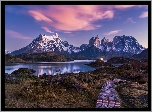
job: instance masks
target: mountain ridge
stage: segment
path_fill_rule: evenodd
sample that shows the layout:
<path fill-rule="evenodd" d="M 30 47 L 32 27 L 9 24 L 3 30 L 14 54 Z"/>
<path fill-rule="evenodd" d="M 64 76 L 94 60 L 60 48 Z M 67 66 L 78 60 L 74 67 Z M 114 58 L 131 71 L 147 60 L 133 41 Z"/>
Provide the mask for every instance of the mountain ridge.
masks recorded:
<path fill-rule="evenodd" d="M 68 41 L 62 41 L 57 33 L 53 34 L 55 35 L 49 36 L 43 35 L 41 34 L 28 45 L 27 46 L 15 51 L 11 52 L 12 55 L 16 55 L 24 53 L 37 53 L 48 52 L 52 52 L 56 54 L 61 54 L 78 55 L 83 54 L 84 57 L 91 58 L 95 58 L 108 55 L 110 55 L 106 57 L 110 57 L 111 53 L 113 56 L 113 52 L 115 54 L 114 56 L 120 55 L 121 56 L 125 55 L 124 54 L 128 55 L 132 55 L 141 53 L 141 52 L 146 49 L 141 45 L 138 42 L 134 37 L 130 36 L 124 36 L 126 35 L 120 36 L 115 36 L 112 41 L 104 37 L 101 41 L 99 40 L 98 35 L 96 37 L 92 37 L 89 41 L 89 44 L 83 44 L 79 47 L 75 47 L 75 46 L 68 43 Z"/>

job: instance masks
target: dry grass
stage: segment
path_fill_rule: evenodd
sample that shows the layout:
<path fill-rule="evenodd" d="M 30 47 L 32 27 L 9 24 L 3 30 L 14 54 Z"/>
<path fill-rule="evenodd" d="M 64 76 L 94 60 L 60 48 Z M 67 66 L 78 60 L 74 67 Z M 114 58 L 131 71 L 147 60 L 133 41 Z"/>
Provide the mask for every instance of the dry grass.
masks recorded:
<path fill-rule="evenodd" d="M 5 107 L 8 108 L 35 108 L 39 107 L 44 108 L 93 108 L 95 107 L 97 98 L 102 85 L 106 80 L 102 79 L 103 80 L 96 80 L 94 76 L 94 74 L 90 74 L 90 76 L 84 75 L 86 74 L 81 74 L 77 77 L 78 74 L 74 75 L 70 75 L 64 76 L 65 75 L 59 76 L 55 76 L 49 79 L 53 82 L 51 83 L 45 83 L 49 80 L 46 78 L 47 79 L 42 79 L 36 80 L 28 79 L 23 82 L 19 84 L 11 84 L 5 83 L 5 89 L 6 87 L 5 94 L 6 94 L 5 101 Z M 84 80 L 87 77 L 89 77 L 90 81 Z M 64 81 L 60 82 L 62 80 L 56 80 L 60 78 Z"/>
<path fill-rule="evenodd" d="M 121 108 L 148 108 L 148 86 L 147 82 L 146 84 L 139 84 L 134 82 L 130 82 L 132 83 L 124 84 L 123 83 L 118 85 L 117 84 L 116 91 L 117 89 L 117 93 L 120 99 L 121 104 Z"/>
<path fill-rule="evenodd" d="M 110 76 L 118 76 L 118 74 L 109 74 L 105 72 L 103 73 L 96 71 L 98 72 L 90 72 L 74 74 L 63 75 L 49 76 L 51 77 L 41 78 L 31 77 L 24 80 L 19 84 L 13 84 L 5 83 L 5 107 L 8 108 L 95 108 L 97 99 L 102 86 L 108 79 L 109 81 Z M 138 85 L 132 82 L 130 83 L 125 83 L 117 84 L 116 86 L 116 90 L 120 100 L 121 104 L 121 108 L 146 108 L 148 105 L 147 99 L 148 91 L 147 83 L 145 84 L 138 84 Z"/>

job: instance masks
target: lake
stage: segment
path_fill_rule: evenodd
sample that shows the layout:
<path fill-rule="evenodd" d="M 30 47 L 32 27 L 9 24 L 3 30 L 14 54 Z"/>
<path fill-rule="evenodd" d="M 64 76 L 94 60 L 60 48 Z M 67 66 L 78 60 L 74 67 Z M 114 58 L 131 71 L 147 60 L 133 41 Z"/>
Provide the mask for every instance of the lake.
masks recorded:
<path fill-rule="evenodd" d="M 18 70 L 20 68 L 27 68 L 36 70 L 36 73 L 33 74 L 37 76 L 44 74 L 45 73 L 48 75 L 64 74 L 67 73 L 77 73 L 81 72 L 92 71 L 96 69 L 89 66 L 83 64 L 87 64 L 93 61 L 96 61 L 94 60 L 73 60 L 75 61 L 65 62 L 44 62 L 28 63 L 17 63 L 13 64 L 5 65 L 5 73 L 8 73 L 9 74 L 16 70 Z"/>

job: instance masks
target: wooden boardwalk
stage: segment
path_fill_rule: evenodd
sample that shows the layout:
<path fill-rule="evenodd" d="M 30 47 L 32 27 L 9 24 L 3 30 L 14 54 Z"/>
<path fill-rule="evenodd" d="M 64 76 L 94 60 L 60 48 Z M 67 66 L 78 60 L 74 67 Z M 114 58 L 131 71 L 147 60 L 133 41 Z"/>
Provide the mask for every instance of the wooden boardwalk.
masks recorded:
<path fill-rule="evenodd" d="M 116 93 L 114 87 L 114 81 L 109 81 L 105 83 L 104 83 L 98 97 L 96 105 L 96 108 L 120 108 L 120 103 L 118 97 L 117 98 Z"/>

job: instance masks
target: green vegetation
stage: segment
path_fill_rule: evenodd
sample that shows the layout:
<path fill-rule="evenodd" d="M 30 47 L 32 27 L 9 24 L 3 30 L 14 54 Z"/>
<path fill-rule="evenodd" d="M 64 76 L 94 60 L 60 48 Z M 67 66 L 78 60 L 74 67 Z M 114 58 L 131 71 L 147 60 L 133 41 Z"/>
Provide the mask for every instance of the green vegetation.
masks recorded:
<path fill-rule="evenodd" d="M 51 62 L 62 61 L 60 62 L 65 61 L 69 61 L 63 56 L 65 55 L 56 55 L 52 53 L 46 52 L 42 53 L 37 53 L 27 54 L 29 53 L 17 55 L 16 57 L 18 57 L 28 62 Z"/>
<path fill-rule="evenodd" d="M 20 58 L 13 56 L 10 54 L 6 54 L 5 57 L 5 63 L 24 63 L 25 61 Z"/>
<path fill-rule="evenodd" d="M 5 57 L 5 63 L 15 63 L 30 62 L 61 62 L 70 61 L 63 55 L 56 55 L 52 53 L 45 52 L 43 53 L 30 53 L 32 54 L 28 53 L 20 54 L 16 56 L 12 56 L 11 54 L 6 54 Z"/>
<path fill-rule="evenodd" d="M 49 52 L 43 52 L 41 53 L 25 53 L 14 56 L 13 56 L 10 54 L 6 54 L 5 57 L 5 63 L 17 63 L 28 62 L 26 63 L 30 62 L 28 63 L 35 62 L 63 62 L 77 60 L 83 60 L 87 59 L 87 58 L 80 54 L 70 54 L 72 55 L 66 54 L 56 54 Z"/>

